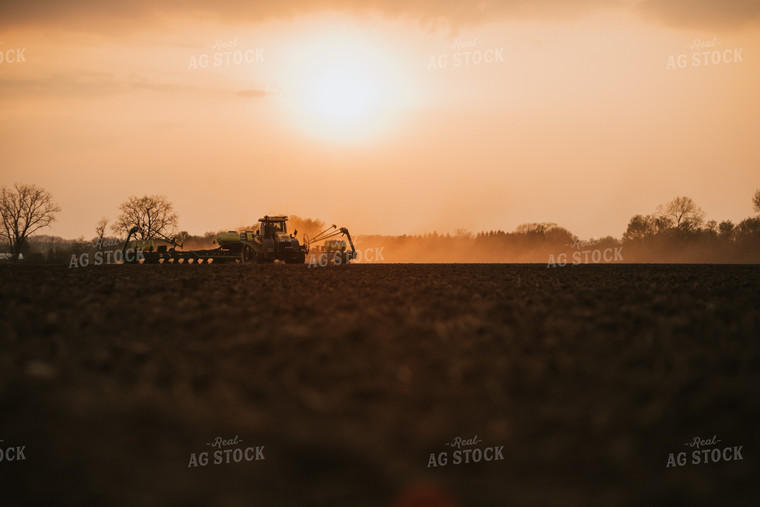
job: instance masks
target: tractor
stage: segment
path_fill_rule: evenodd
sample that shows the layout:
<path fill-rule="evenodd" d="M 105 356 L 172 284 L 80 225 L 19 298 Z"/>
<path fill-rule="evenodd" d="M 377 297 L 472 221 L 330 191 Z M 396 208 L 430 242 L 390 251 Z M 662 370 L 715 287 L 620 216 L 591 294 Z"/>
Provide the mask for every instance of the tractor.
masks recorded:
<path fill-rule="evenodd" d="M 139 227 L 133 227 L 130 231 L 122 252 L 126 260 L 126 251 L 141 252 L 142 263 L 168 263 L 172 264 L 224 262 L 257 263 L 272 263 L 276 261 L 295 264 L 304 264 L 311 244 L 325 240 L 325 246 L 321 250 L 330 254 L 331 263 L 346 263 L 357 256 L 348 230 L 334 225 L 321 232 L 312 239 L 305 235 L 301 244 L 296 237 L 297 231 L 288 235 L 287 224 L 288 216 L 266 216 L 259 220 L 259 230 L 241 232 L 231 231 L 218 234 L 214 243 L 219 245 L 216 249 L 182 251 L 182 244 L 162 235 L 159 239 L 167 244 L 156 246 L 153 240 L 147 241 L 129 240 L 139 231 Z M 345 241 L 330 239 L 345 234 L 351 246 L 351 251 L 346 251 Z M 132 255 L 135 263 L 139 262 L 137 255 Z M 340 243 L 342 247 L 334 248 Z"/>
<path fill-rule="evenodd" d="M 295 235 L 289 235 L 287 231 L 287 216 L 266 216 L 258 220 L 260 223 L 259 230 L 240 233 L 232 231 L 218 235 L 216 241 L 219 245 L 220 253 L 240 258 L 240 262 L 271 263 L 276 260 L 296 264 L 303 264 L 308 250 L 308 245 L 301 245 Z"/>

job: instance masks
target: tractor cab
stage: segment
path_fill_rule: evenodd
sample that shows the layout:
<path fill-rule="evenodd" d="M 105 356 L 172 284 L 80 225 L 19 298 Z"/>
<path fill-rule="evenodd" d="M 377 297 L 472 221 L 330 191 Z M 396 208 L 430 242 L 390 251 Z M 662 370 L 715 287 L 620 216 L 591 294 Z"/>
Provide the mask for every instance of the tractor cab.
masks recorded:
<path fill-rule="evenodd" d="M 287 216 L 278 216 L 272 217 L 266 216 L 260 219 L 259 218 L 261 235 L 266 238 L 276 238 L 279 234 L 283 234 L 287 235 Z"/>
<path fill-rule="evenodd" d="M 271 262 L 277 259 L 287 262 L 303 263 L 305 258 L 305 253 L 303 249 L 296 238 L 289 236 L 287 230 L 287 216 L 266 216 L 259 219 L 260 225 L 260 234 L 262 251 L 260 256 L 264 262 Z"/>

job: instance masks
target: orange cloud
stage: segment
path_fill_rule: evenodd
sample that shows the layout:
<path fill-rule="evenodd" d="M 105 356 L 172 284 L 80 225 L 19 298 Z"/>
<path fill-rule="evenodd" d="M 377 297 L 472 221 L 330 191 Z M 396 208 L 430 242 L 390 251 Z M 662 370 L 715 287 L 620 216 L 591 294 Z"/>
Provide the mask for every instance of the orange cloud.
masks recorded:
<path fill-rule="evenodd" d="M 295 15 L 329 11 L 355 15 L 377 14 L 389 17 L 404 17 L 426 24 L 456 27 L 489 21 L 520 18 L 541 19 L 566 19 L 609 8 L 629 9 L 655 22 L 679 26 L 717 27 L 756 23 L 760 18 L 760 2 L 753 0 L 638 0 L 482 0 L 478 1 L 402 0 L 282 0 L 275 2 L 252 2 L 248 0 L 234 0 L 222 2 L 210 2 L 199 0 L 177 0 L 170 4 L 148 0 L 128 0 L 120 2 L 103 2 L 99 0 L 75 0 L 64 2 L 53 0 L 44 0 L 37 2 L 7 2 L 0 9 L 0 28 L 27 26 L 53 27 L 64 30 L 97 32 L 109 34 L 137 30 L 172 19 L 187 17 L 202 17 L 232 22 L 256 22 L 276 18 L 288 18 Z"/>

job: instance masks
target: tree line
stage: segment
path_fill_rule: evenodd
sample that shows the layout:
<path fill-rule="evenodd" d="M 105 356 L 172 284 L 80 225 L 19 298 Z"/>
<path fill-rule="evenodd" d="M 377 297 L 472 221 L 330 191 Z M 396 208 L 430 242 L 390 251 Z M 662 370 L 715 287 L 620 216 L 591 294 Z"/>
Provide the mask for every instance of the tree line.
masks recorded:
<path fill-rule="evenodd" d="M 653 262 L 760 262 L 760 215 L 749 217 L 735 224 L 730 220 L 707 220 L 704 212 L 690 197 L 676 197 L 665 205 L 659 206 L 654 213 L 645 215 L 638 214 L 631 218 L 623 237 L 623 243 L 638 261 Z M 760 189 L 753 196 L 751 201 L 753 210 L 760 214 Z"/>
<path fill-rule="evenodd" d="M 9 259 L 16 260 L 22 257 L 31 262 L 65 263 L 71 254 L 88 247 L 102 248 L 105 242 L 123 241 L 132 229 L 136 240 L 163 240 L 190 248 L 209 248 L 220 230 L 197 235 L 178 230 L 179 219 L 169 199 L 162 195 L 131 196 L 119 206 L 120 213 L 113 222 L 104 216 L 95 224 L 93 240 L 87 241 L 82 237 L 72 240 L 38 234 L 40 230 L 51 225 L 61 209 L 48 191 L 34 185 L 18 184 L 13 187 L 0 189 L 0 215 L 3 227 L 0 231 L 0 251 L 7 250 Z M 625 262 L 760 262 L 760 189 L 752 196 L 752 208 L 759 215 L 747 218 L 736 224 L 729 220 L 707 220 L 705 212 L 688 196 L 677 197 L 658 207 L 651 214 L 636 214 L 631 218 L 621 239 L 607 237 L 589 240 L 586 244 L 598 249 L 623 245 Z M 501 230 L 474 233 L 459 229 L 453 235 L 433 233 L 421 235 L 381 236 L 356 236 L 358 247 L 384 247 L 385 259 L 390 262 L 544 262 L 548 257 L 579 246 L 579 238 L 555 222 L 521 224 L 512 233 Z M 312 237 L 326 227 L 322 220 L 290 216 L 290 228 Z M 255 230 L 259 225 L 254 224 L 234 230 Z"/>

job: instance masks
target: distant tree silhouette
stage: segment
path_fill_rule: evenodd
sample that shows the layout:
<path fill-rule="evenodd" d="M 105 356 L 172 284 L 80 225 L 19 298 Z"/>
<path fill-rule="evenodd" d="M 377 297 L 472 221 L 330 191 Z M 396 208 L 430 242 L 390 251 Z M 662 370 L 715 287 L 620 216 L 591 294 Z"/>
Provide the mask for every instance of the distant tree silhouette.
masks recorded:
<path fill-rule="evenodd" d="M 632 217 L 623 236 L 623 241 L 629 248 L 626 260 L 652 262 L 760 262 L 760 216 L 745 219 L 736 225 L 730 220 L 717 221 L 713 220 L 705 221 L 705 213 L 689 197 L 677 197 L 666 204 L 658 206 L 654 215 L 644 215 L 638 214 Z"/>
<path fill-rule="evenodd" d="M 732 239 L 735 227 L 732 221 L 728 220 L 724 220 L 718 225 L 719 237 L 728 240 Z"/>
<path fill-rule="evenodd" d="M 146 196 L 141 197 L 132 196 L 120 206 L 121 213 L 112 227 L 113 231 L 118 234 L 127 234 L 130 229 L 135 226 L 139 228 L 137 235 L 140 240 L 149 240 L 161 236 L 170 236 L 176 227 L 179 217 L 174 213 L 172 203 L 163 195 Z"/>
<path fill-rule="evenodd" d="M 3 186 L 0 190 L 0 219 L 2 219 L 2 228 L 0 228 L 0 237 L 6 239 L 9 243 L 13 259 L 17 261 L 19 256 L 26 247 L 28 237 L 38 230 L 48 226 L 55 220 L 55 214 L 62 210 L 53 200 L 52 195 L 47 191 L 35 185 L 27 184 L 16 184 L 12 190 Z"/>
<path fill-rule="evenodd" d="M 697 206 L 691 198 L 684 196 L 675 198 L 663 206 L 658 206 L 657 215 L 669 218 L 674 222 L 677 229 L 687 231 L 694 231 L 700 228 L 704 221 L 705 215 L 704 211 Z"/>
<path fill-rule="evenodd" d="M 106 217 L 102 217 L 97 223 L 95 228 L 96 236 L 99 241 L 100 248 L 102 251 L 102 241 L 105 235 L 105 232 L 109 221 Z"/>
<path fill-rule="evenodd" d="M 751 217 L 753 218 L 748 218 L 742 221 L 736 226 L 735 235 L 738 241 L 744 243 L 760 243 L 760 217 Z"/>
<path fill-rule="evenodd" d="M 515 230 L 514 234 L 526 240 L 530 243 L 536 242 L 562 245 L 570 243 L 577 237 L 566 229 L 557 225 L 556 223 L 548 222 L 542 222 L 540 223 L 528 223 L 519 225 Z"/>
<path fill-rule="evenodd" d="M 628 224 L 626 232 L 623 235 L 623 239 L 629 241 L 642 241 L 647 238 L 651 237 L 655 234 L 656 229 L 651 217 L 638 214 L 631 218 Z"/>
<path fill-rule="evenodd" d="M 652 222 L 656 234 L 662 234 L 673 228 L 674 222 L 672 218 L 668 216 L 660 215 L 650 215 L 649 218 Z"/>
<path fill-rule="evenodd" d="M 572 243 L 576 238 L 576 236 L 566 229 L 562 227 L 556 226 L 551 228 L 544 233 L 544 237 L 547 242 L 552 243 L 559 245 L 566 245 Z"/>
<path fill-rule="evenodd" d="M 758 213 L 760 213 L 760 189 L 758 189 L 755 193 L 752 200 L 753 204 L 753 209 Z"/>
<path fill-rule="evenodd" d="M 516 233 L 521 234 L 529 234 L 544 235 L 546 231 L 547 231 L 558 226 L 556 223 L 543 222 L 545 223 L 528 223 L 519 225 L 515 230 Z"/>
<path fill-rule="evenodd" d="M 626 232 L 623 235 L 623 240 L 630 241 L 636 241 L 640 242 L 646 239 L 659 235 L 664 234 L 672 228 L 674 223 L 670 217 L 665 215 L 644 215 L 638 214 L 630 219 Z"/>

